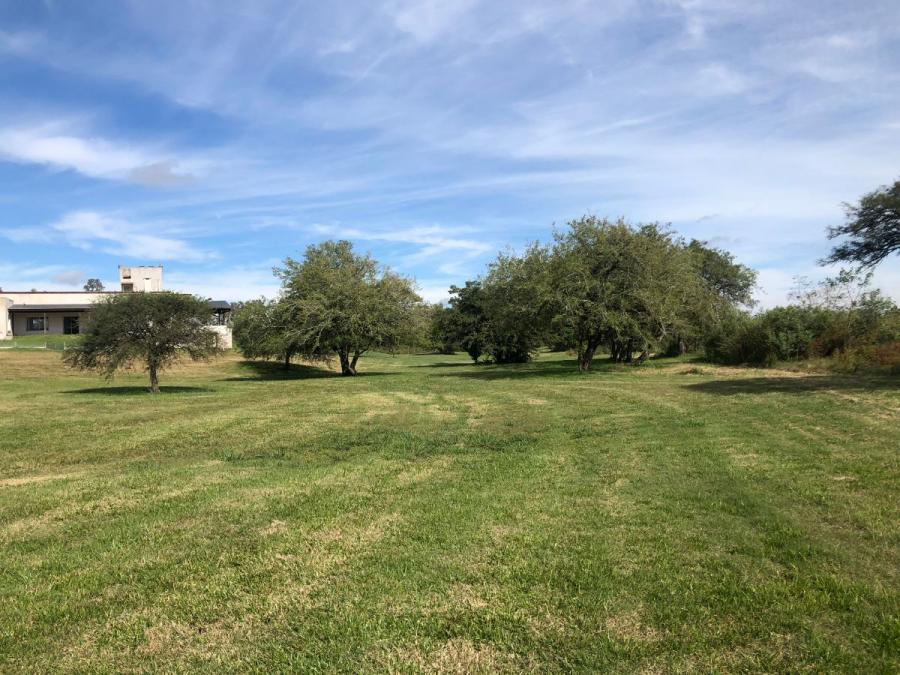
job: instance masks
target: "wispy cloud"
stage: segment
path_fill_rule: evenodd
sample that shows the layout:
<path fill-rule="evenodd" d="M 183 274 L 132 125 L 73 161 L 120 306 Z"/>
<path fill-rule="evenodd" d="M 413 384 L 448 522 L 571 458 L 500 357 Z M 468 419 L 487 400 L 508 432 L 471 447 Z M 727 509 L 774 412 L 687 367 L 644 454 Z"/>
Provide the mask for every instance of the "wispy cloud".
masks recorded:
<path fill-rule="evenodd" d="M 165 187 L 188 184 L 196 178 L 180 168 L 175 161 L 160 159 L 160 153 L 132 144 L 113 142 L 102 137 L 74 135 L 66 132 L 62 123 L 49 123 L 37 126 L 0 128 L 0 157 L 15 162 L 45 165 L 57 169 L 73 170 L 90 177 L 109 179 L 127 180 L 144 185 Z"/>
<path fill-rule="evenodd" d="M 196 261 L 211 258 L 211 253 L 195 248 L 182 239 L 151 234 L 155 227 L 151 224 L 135 223 L 105 214 L 88 211 L 79 211 L 69 213 L 51 225 L 51 230 L 58 233 L 73 245 L 86 249 L 98 248 L 106 253 L 150 260 Z"/>
<path fill-rule="evenodd" d="M 159 223 L 141 223 L 128 220 L 118 216 L 91 211 L 74 211 L 65 214 L 58 220 L 45 227 L 0 228 L 0 236 L 17 243 L 59 244 L 64 243 L 86 251 L 99 251 L 107 254 L 151 261 L 201 261 L 215 257 L 214 253 L 195 247 L 183 238 L 158 234 L 167 227 Z"/>

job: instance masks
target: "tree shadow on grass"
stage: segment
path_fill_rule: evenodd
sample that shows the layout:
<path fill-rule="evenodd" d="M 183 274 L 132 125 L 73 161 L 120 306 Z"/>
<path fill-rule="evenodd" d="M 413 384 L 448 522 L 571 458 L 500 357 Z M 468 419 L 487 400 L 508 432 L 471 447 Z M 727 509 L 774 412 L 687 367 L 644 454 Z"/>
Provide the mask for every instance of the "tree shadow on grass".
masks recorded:
<path fill-rule="evenodd" d="M 150 394 L 149 387 L 145 386 L 110 386 L 106 387 L 87 388 L 75 390 L 69 390 L 61 393 L 68 394 L 95 395 L 131 395 Z M 159 394 L 163 395 L 168 394 L 192 394 L 211 393 L 216 390 L 205 387 L 181 386 L 161 386 Z"/>
<path fill-rule="evenodd" d="M 469 361 L 467 362 L 459 362 L 437 363 L 433 363 L 408 366 L 411 368 L 444 368 L 467 367 L 477 366 L 473 362 Z"/>
<path fill-rule="evenodd" d="M 574 359 L 546 362 L 533 362 L 525 364 L 487 364 L 475 366 L 465 363 L 475 369 L 465 372 L 441 372 L 437 376 L 484 380 L 524 379 L 531 378 L 569 376 L 580 376 L 577 363 Z M 592 371 L 600 371 L 606 369 L 600 364 L 596 364 Z M 444 364 L 434 364 L 434 367 L 441 368 Z"/>
<path fill-rule="evenodd" d="M 342 378 L 341 373 L 319 367 L 302 364 L 291 364 L 289 368 L 285 369 L 283 363 L 260 361 L 241 361 L 240 366 L 247 374 L 222 379 L 223 382 L 252 382 L 298 380 L 332 378 Z M 363 370 L 358 373 L 356 377 L 361 378 L 394 374 L 377 371 L 372 372 Z"/>
<path fill-rule="evenodd" d="M 292 364 L 286 369 L 283 364 L 270 361 L 254 361 L 246 360 L 239 363 L 241 370 L 247 374 L 226 378 L 220 381 L 235 382 L 288 380 L 313 379 L 340 377 L 339 373 L 310 365 L 298 364 Z"/>
<path fill-rule="evenodd" d="M 716 395 L 726 395 L 778 393 L 799 395 L 831 390 L 840 391 L 872 392 L 893 390 L 900 391 L 900 378 L 885 376 L 820 376 L 813 375 L 802 377 L 760 377 L 741 379 L 716 380 L 685 385 L 685 389 Z"/>

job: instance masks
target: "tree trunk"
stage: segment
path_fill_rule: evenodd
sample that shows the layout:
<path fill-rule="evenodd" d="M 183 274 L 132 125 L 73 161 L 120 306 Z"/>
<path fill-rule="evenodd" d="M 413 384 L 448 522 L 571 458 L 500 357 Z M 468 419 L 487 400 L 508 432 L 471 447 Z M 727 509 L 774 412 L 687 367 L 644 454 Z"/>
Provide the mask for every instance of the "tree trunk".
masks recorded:
<path fill-rule="evenodd" d="M 293 354 L 289 351 L 285 353 L 285 356 L 283 365 L 283 369 L 286 371 L 290 369 L 292 355 Z"/>
<path fill-rule="evenodd" d="M 596 346 L 589 344 L 579 355 L 579 372 L 588 372 L 590 368 L 596 348 Z"/>
<path fill-rule="evenodd" d="M 156 364 L 151 363 L 149 366 L 150 390 L 151 393 L 157 394 L 160 392 L 157 367 Z"/>
<path fill-rule="evenodd" d="M 350 363 L 350 369 L 353 375 L 357 375 L 357 366 L 358 360 L 362 354 L 358 351 L 355 351 L 352 359 Z"/>
<path fill-rule="evenodd" d="M 351 364 L 349 353 L 345 348 L 338 351 L 342 375 L 347 376 L 356 376 L 355 363 L 356 359 L 354 358 L 353 364 Z"/>

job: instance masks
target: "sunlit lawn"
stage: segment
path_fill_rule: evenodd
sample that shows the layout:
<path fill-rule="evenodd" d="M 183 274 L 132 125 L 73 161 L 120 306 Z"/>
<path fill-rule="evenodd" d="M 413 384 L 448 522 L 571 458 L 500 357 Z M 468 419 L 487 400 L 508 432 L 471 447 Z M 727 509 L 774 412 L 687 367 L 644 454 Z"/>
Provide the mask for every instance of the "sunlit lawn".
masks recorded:
<path fill-rule="evenodd" d="M 900 667 L 900 480 L 900 382 L 898 378 L 799 376 L 777 371 L 724 369 L 688 362 L 652 362 L 641 368 L 601 365 L 592 375 L 579 375 L 565 355 L 547 355 L 527 366 L 473 366 L 462 356 L 364 357 L 359 378 L 345 379 L 316 368 L 247 365 L 233 356 L 163 374 L 163 393 L 153 398 L 139 373 L 109 382 L 63 369 L 58 352 L 0 350 L 0 671 L 291 670 L 304 671 L 828 671 L 897 672 Z"/>

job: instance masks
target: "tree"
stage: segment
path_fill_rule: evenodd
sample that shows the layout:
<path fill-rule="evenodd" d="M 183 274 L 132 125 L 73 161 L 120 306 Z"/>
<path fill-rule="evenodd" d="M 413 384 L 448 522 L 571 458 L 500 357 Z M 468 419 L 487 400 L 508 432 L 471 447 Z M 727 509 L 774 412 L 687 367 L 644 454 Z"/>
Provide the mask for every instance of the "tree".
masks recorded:
<path fill-rule="evenodd" d="M 857 205 L 845 204 L 846 221 L 844 225 L 829 228 L 828 233 L 829 240 L 845 236 L 850 238 L 837 245 L 828 257 L 821 262 L 825 264 L 844 262 L 857 264 L 863 267 L 873 267 L 892 254 L 900 252 L 900 179 L 890 187 L 884 186 L 863 196 Z"/>
<path fill-rule="evenodd" d="M 622 220 L 615 222 L 588 216 L 569 223 L 569 232 L 555 234 L 555 242 L 550 262 L 550 283 L 554 306 L 553 324 L 557 334 L 569 336 L 577 352 L 579 369 L 583 372 L 589 370 L 597 349 L 604 344 L 609 345 L 614 361 L 630 361 L 633 351 L 643 350 L 683 328 L 686 322 L 685 309 L 697 293 L 699 278 L 691 256 L 682 245 L 654 224 L 632 227 Z"/>
<path fill-rule="evenodd" d="M 756 284 L 757 272 L 735 261 L 731 253 L 712 247 L 705 241 L 691 240 L 686 249 L 695 257 L 698 272 L 705 285 L 718 297 L 730 304 L 750 306 L 754 304 L 752 294 Z"/>
<path fill-rule="evenodd" d="M 434 348 L 438 353 L 452 355 L 461 347 L 458 326 L 460 315 L 454 308 L 436 304 L 431 307 L 430 339 Z"/>
<path fill-rule="evenodd" d="M 84 291 L 89 292 L 100 292 L 104 291 L 104 286 L 100 279 L 94 278 L 89 278 L 86 282 L 83 287 Z"/>
<path fill-rule="evenodd" d="M 756 271 L 736 262 L 733 255 L 726 251 L 712 247 L 706 241 L 692 240 L 685 247 L 692 260 L 700 282 L 692 287 L 694 291 L 689 297 L 685 309 L 685 322 L 681 331 L 672 336 L 665 353 L 669 355 L 682 354 L 709 339 L 720 340 L 723 326 L 733 323 L 735 312 L 754 306 L 753 293 L 757 276 Z"/>
<path fill-rule="evenodd" d="M 533 243 L 522 256 L 501 253 L 490 265 L 482 283 L 482 304 L 486 320 L 483 330 L 484 348 L 495 363 L 520 363 L 529 361 L 537 350 L 546 336 L 548 319 L 546 311 L 548 295 L 547 280 L 549 254 L 548 250 Z"/>
<path fill-rule="evenodd" d="M 296 356 L 303 356 L 311 360 L 315 355 L 304 353 L 304 345 L 290 328 L 292 324 L 291 312 L 295 308 L 285 301 L 260 299 L 243 303 L 234 309 L 232 321 L 233 342 L 244 356 L 250 359 L 276 359 L 281 361 L 287 370 L 290 366 L 291 360 Z"/>
<path fill-rule="evenodd" d="M 146 367 L 149 376 L 151 393 L 159 393 L 158 372 L 184 356 L 194 360 L 205 360 L 219 352 L 218 335 L 207 326 L 210 311 L 206 300 L 190 295 L 166 292 L 152 293 L 117 294 L 95 304 L 87 314 L 84 335 L 80 341 L 64 353 L 64 359 L 70 366 L 81 369 L 98 371 L 111 378 L 117 370 L 139 363 Z"/>
<path fill-rule="evenodd" d="M 379 266 L 370 256 L 357 255 L 349 241 L 328 241 L 307 247 L 302 261 L 286 258 L 282 268 L 276 268 L 275 273 L 282 281 L 282 298 L 287 338 L 301 348 L 302 353 L 315 357 L 324 357 L 337 353 L 343 375 L 356 376 L 358 359 L 367 351 L 374 348 L 394 350 L 408 333 L 413 309 L 421 300 L 415 292 L 411 281 Z"/>
<path fill-rule="evenodd" d="M 484 294 L 481 280 L 467 281 L 462 288 L 454 285 L 450 287 L 449 315 L 447 319 L 447 324 L 452 332 L 449 337 L 460 345 L 476 364 L 485 351 L 487 324 L 487 318 L 484 306 Z"/>

